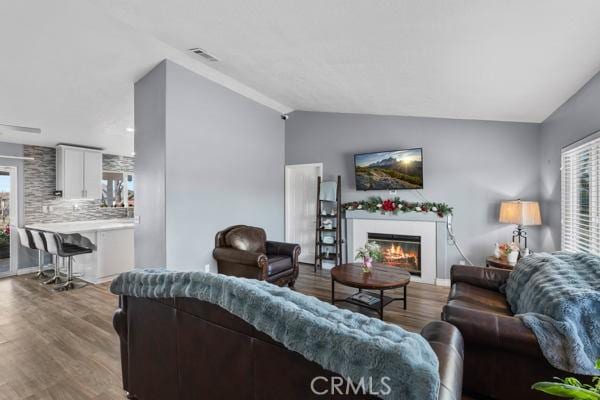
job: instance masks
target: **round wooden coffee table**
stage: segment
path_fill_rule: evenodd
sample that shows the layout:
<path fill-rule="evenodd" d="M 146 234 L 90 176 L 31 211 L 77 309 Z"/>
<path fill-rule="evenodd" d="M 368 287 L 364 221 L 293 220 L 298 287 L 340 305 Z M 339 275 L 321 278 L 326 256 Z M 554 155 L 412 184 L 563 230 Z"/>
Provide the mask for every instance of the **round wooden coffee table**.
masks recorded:
<path fill-rule="evenodd" d="M 378 312 L 380 319 L 383 319 L 383 310 L 385 306 L 394 301 L 399 300 L 403 300 L 405 310 L 407 307 L 407 286 L 410 282 L 410 274 L 400 268 L 381 264 L 374 264 L 371 273 L 363 273 L 361 264 L 353 263 L 336 266 L 331 269 L 332 287 L 331 304 L 342 301 L 370 309 Z M 335 299 L 335 282 L 358 289 L 358 292 L 344 299 Z M 395 298 L 384 296 L 384 290 L 404 287 L 404 296 L 401 298 Z M 365 290 L 378 290 L 378 295 Z M 360 296 L 365 299 L 359 300 Z"/>

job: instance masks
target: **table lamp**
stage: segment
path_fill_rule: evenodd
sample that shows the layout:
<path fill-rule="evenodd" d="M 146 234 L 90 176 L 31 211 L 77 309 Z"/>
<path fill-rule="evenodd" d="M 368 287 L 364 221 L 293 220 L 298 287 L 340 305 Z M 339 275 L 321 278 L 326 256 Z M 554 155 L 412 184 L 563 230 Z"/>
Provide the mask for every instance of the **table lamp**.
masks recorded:
<path fill-rule="evenodd" d="M 511 201 L 502 201 L 500 206 L 499 221 L 501 223 L 518 225 L 517 226 L 513 233 L 512 241 L 514 242 L 516 237 L 520 247 L 521 241 L 523 240 L 525 249 L 527 246 L 527 233 L 523 226 L 542 225 L 539 203 L 536 201 L 529 201 L 513 200 Z"/>

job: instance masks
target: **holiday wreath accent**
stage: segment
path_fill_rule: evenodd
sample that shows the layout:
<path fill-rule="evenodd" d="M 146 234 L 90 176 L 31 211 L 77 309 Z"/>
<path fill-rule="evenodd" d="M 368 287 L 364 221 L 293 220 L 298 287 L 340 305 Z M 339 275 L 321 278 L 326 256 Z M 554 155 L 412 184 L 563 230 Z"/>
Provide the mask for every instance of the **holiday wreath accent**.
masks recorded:
<path fill-rule="evenodd" d="M 355 202 L 343 203 L 342 208 L 347 211 L 358 210 L 362 210 L 374 213 L 379 212 L 383 214 L 390 212 L 395 215 L 399 212 L 413 212 L 426 213 L 431 212 L 436 213 L 440 218 L 452 214 L 453 208 L 444 203 L 424 202 L 409 202 L 396 197 L 392 199 L 384 199 L 380 197 L 371 197 L 365 200 Z"/>

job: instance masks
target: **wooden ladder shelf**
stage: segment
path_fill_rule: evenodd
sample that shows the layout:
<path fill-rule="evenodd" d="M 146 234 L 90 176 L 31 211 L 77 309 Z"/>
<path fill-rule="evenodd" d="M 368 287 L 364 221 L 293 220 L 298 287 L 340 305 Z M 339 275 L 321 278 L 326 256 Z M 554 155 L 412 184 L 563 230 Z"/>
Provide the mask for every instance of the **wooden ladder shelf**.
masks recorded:
<path fill-rule="evenodd" d="M 323 182 L 320 176 L 317 180 L 317 207 L 316 224 L 315 247 L 315 258 L 314 271 L 316 272 L 318 268 L 323 268 L 323 261 L 332 261 L 335 266 L 342 264 L 342 246 L 344 243 L 342 236 L 342 228 L 341 219 L 342 215 L 341 204 L 341 177 L 338 174 L 336 184 L 336 201 L 326 200 L 321 200 L 321 186 Z"/>

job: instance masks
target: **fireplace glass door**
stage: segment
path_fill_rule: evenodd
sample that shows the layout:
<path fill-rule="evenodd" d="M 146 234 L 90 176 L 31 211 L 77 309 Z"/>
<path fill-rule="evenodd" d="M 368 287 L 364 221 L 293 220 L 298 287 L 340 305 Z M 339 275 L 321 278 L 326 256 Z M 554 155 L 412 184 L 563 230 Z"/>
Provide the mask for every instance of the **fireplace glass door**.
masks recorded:
<path fill-rule="evenodd" d="M 402 268 L 413 275 L 421 276 L 421 236 L 415 236 L 400 235 L 390 234 L 368 233 L 368 239 L 377 243 L 381 249 L 381 257 L 379 262 L 389 266 Z"/>

